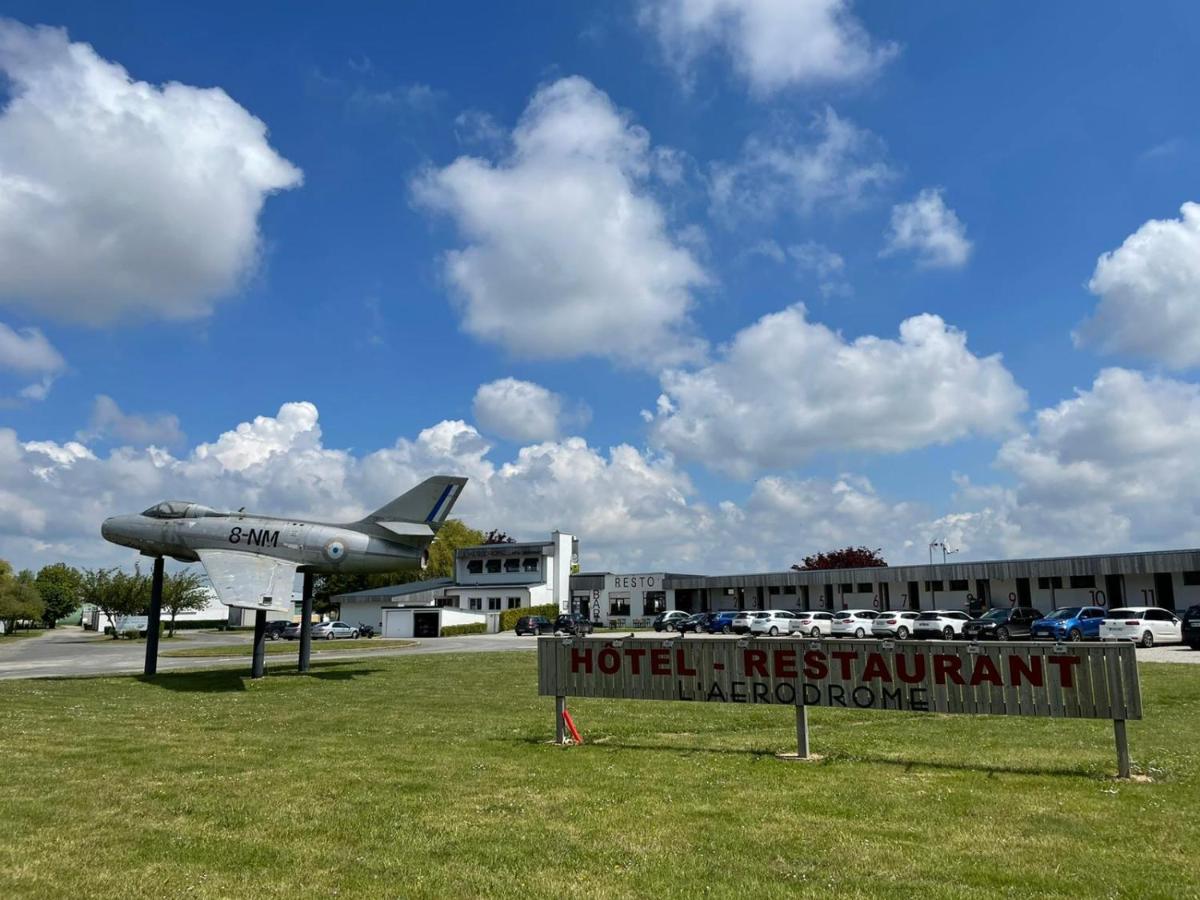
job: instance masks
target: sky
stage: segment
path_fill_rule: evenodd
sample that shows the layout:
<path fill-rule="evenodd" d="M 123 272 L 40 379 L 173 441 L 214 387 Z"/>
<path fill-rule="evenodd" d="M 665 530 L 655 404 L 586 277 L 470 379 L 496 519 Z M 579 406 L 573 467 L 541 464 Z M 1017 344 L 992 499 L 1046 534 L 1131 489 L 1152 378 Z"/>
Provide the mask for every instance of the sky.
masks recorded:
<path fill-rule="evenodd" d="M 620 0 L 610 3 L 343 3 L 325 11 L 291 5 L 8 2 L 0 20 L 0 557 L 20 566 L 131 564 L 132 554 L 100 540 L 101 519 L 170 498 L 324 520 L 353 520 L 436 472 L 471 478 L 455 513 L 472 525 L 537 540 L 556 528 L 579 535 L 584 569 L 713 573 L 781 569 L 817 551 L 865 544 L 895 564 L 926 561 L 936 540 L 965 560 L 1200 546 L 1200 132 L 1192 84 L 1200 24 L 1197 4 L 908 3 L 854 3 L 843 0 Z"/>

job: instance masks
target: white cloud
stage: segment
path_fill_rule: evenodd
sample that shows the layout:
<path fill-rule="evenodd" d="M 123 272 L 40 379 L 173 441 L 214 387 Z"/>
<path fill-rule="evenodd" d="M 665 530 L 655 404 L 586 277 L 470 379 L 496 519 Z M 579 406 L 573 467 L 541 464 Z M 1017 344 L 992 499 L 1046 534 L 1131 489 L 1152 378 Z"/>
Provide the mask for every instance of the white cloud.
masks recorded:
<path fill-rule="evenodd" d="M 823 451 L 844 450 L 898 452 L 978 434 L 995 435 L 1011 430 L 1027 399 L 997 355 L 981 358 L 968 351 L 965 334 L 927 313 L 901 322 L 898 340 L 867 336 L 848 341 L 821 324 L 807 321 L 805 307 L 798 305 L 767 316 L 738 333 L 714 363 L 694 371 L 671 370 L 661 378 L 666 400 L 652 429 L 656 444 L 680 456 L 744 478 L 761 469 L 790 468 Z"/>
<path fill-rule="evenodd" d="M 639 367 L 694 356 L 702 345 L 689 334 L 693 290 L 708 280 L 695 256 L 669 234 L 664 212 L 643 184 L 653 171 L 649 135 L 615 108 L 609 98 L 584 79 L 571 76 L 539 89 L 512 133 L 512 152 L 496 163 L 464 155 L 445 168 L 426 171 L 412 185 L 418 204 L 452 217 L 468 245 L 445 254 L 445 274 L 460 299 L 464 328 L 473 335 L 527 358 L 567 358 L 594 354 Z"/>
<path fill-rule="evenodd" d="M 1076 343 L 1095 346 L 1103 352 L 1127 354 L 1157 361 L 1177 370 L 1200 366 L 1200 203 L 1183 203 L 1180 219 L 1148 220 L 1116 250 L 1100 256 L 1087 287 L 1100 298 L 1094 316 L 1082 323 L 1075 335 Z"/>
<path fill-rule="evenodd" d="M 750 137 L 745 144 L 740 158 L 734 163 L 713 165 L 710 176 L 709 192 L 713 215 L 728 221 L 771 217 L 785 210 L 808 214 L 818 207 L 842 208 L 858 206 L 894 178 L 894 173 L 886 161 L 883 144 L 876 136 L 841 117 L 829 106 L 810 123 L 808 131 L 813 139 L 805 140 L 784 131 Z"/>
<path fill-rule="evenodd" d="M 525 442 L 549 441 L 557 438 L 560 432 L 560 420 L 564 413 L 562 397 L 537 384 L 512 378 L 504 378 L 479 386 L 474 398 L 473 410 L 476 421 L 483 430 L 509 440 Z"/>
<path fill-rule="evenodd" d="M 40 376 L 38 380 L 23 387 L 18 392 L 18 397 L 24 400 L 39 401 L 45 399 L 56 377 L 66 366 L 65 360 L 47 339 L 41 331 L 35 328 L 25 328 L 17 331 L 0 321 L 0 370 L 9 370 L 24 376 Z M 6 405 L 4 398 L 0 398 L 0 405 Z"/>
<path fill-rule="evenodd" d="M 31 28 L 0 18 L 0 75 L 7 77 L 12 98 L 0 114 L 0 302 L 19 305 L 61 320 L 99 325 L 122 317 L 184 319 L 205 315 L 255 267 L 259 252 L 258 217 L 267 194 L 299 185 L 302 174 L 268 145 L 265 126 L 218 88 L 201 89 L 172 82 L 160 87 L 131 79 L 121 66 L 99 57 L 89 44 L 70 42 L 64 29 Z"/>
<path fill-rule="evenodd" d="M 940 188 L 925 188 L 910 202 L 895 205 L 892 210 L 890 227 L 885 237 L 886 243 L 881 255 L 909 252 L 915 254 L 919 266 L 930 268 L 960 268 L 966 264 L 972 250 L 972 242 L 967 238 L 965 227 L 953 210 L 946 206 Z"/>
<path fill-rule="evenodd" d="M 757 95 L 768 95 L 786 87 L 860 82 L 873 76 L 898 50 L 896 44 L 874 42 L 850 11 L 847 0 L 643 0 L 639 18 L 642 24 L 654 31 L 668 59 L 689 82 L 697 59 L 714 48 L 720 48 Z"/>
<path fill-rule="evenodd" d="M 819 292 L 825 297 L 850 295 L 851 289 L 845 279 L 845 262 L 842 256 L 819 242 L 813 241 L 788 246 L 787 254 L 795 263 L 798 269 L 803 272 L 811 272 L 817 279 Z"/>
<path fill-rule="evenodd" d="M 100 438 L 112 438 L 136 446 L 154 445 L 168 447 L 180 444 L 185 440 L 176 415 L 164 413 L 150 416 L 128 414 L 122 411 L 114 399 L 106 395 L 97 395 L 94 401 L 91 419 L 88 429 L 77 436 L 84 442 Z"/>

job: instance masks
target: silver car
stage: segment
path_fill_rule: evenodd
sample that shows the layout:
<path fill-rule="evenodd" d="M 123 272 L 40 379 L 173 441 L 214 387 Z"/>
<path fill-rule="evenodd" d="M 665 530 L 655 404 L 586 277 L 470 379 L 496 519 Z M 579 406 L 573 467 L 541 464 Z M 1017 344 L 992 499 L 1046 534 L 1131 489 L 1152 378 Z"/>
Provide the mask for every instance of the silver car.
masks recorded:
<path fill-rule="evenodd" d="M 878 617 L 878 613 L 871 609 L 847 609 L 835 613 L 833 622 L 832 633 L 834 637 L 841 637 L 852 636 L 856 638 L 864 638 L 872 628 L 874 620 Z"/>
<path fill-rule="evenodd" d="M 789 634 L 798 629 L 798 624 L 794 613 L 784 610 L 766 610 L 754 613 L 749 628 L 751 634 L 765 634 L 773 637 L 782 634 Z"/>
<path fill-rule="evenodd" d="M 871 634 L 875 637 L 894 637 L 902 640 L 910 637 L 914 629 L 915 622 L 920 614 L 918 611 L 904 610 L 902 611 L 887 611 L 880 613 L 878 617 L 874 619 L 871 628 Z"/>
<path fill-rule="evenodd" d="M 340 621 L 324 622 L 312 627 L 312 638 L 331 640 L 340 638 L 355 639 L 359 637 L 358 629 Z"/>
<path fill-rule="evenodd" d="M 796 616 L 796 630 L 800 633 L 814 638 L 831 633 L 833 622 L 833 613 L 825 611 L 797 611 Z"/>

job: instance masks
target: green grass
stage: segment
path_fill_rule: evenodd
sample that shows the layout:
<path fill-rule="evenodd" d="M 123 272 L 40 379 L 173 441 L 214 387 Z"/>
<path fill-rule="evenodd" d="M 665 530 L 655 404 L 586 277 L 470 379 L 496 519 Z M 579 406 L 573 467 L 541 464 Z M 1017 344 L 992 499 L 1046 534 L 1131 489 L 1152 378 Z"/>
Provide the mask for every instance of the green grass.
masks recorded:
<path fill-rule="evenodd" d="M 414 646 L 419 642 L 410 640 L 390 639 L 357 640 L 313 641 L 311 651 L 314 656 L 329 651 L 366 651 L 395 649 Z M 189 657 L 202 658 L 244 656 L 249 658 L 252 654 L 253 644 L 247 643 L 165 650 L 159 654 L 164 657 Z M 285 642 L 267 642 L 264 647 L 268 655 L 286 655 L 299 656 L 299 642 L 287 641 Z"/>
<path fill-rule="evenodd" d="M 0 643 L 39 636 L 44 633 L 44 629 L 18 629 L 10 633 L 0 634 Z"/>
<path fill-rule="evenodd" d="M 551 747 L 553 700 L 536 696 L 532 652 L 373 658 L 321 663 L 306 677 L 279 671 L 253 683 L 237 669 L 126 678 L 0 682 L 0 897 L 396 897 L 867 896 L 912 897 L 1079 896 L 1196 897 L 1200 881 L 1200 670 L 1186 665 L 1143 665 L 1146 719 L 1128 726 L 1135 765 L 1152 783 L 1115 783 L 1111 724 L 1077 720 L 981 718 L 839 710 L 810 711 L 816 764 L 779 762 L 772 754 L 794 749 L 794 716 L 789 708 L 591 700 L 570 702 L 587 744 L 570 748 Z"/>

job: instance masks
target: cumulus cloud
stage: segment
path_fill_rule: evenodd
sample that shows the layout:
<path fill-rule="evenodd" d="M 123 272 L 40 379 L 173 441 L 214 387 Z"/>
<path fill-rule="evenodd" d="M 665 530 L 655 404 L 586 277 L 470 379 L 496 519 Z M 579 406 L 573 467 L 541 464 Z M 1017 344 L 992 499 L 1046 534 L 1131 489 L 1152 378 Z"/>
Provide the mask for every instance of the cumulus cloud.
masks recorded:
<path fill-rule="evenodd" d="M 583 78 L 567 77 L 536 92 L 511 135 L 512 151 L 497 162 L 463 156 L 444 168 L 425 171 L 413 183 L 414 198 L 421 207 L 451 216 L 467 245 L 445 254 L 445 275 L 459 300 L 465 331 L 526 358 L 568 358 L 592 354 L 639 367 L 696 355 L 702 344 L 692 336 L 689 318 L 693 290 L 707 282 L 706 274 L 691 252 L 671 234 L 663 210 L 646 187 L 655 159 L 647 132 L 614 107 L 610 99 Z"/>
<path fill-rule="evenodd" d="M 954 211 L 946 206 L 941 188 L 925 188 L 912 201 L 895 205 L 892 210 L 890 227 L 885 237 L 885 246 L 880 255 L 911 253 L 915 255 L 919 266 L 929 268 L 960 268 L 968 262 L 973 243 L 967 238 L 965 227 Z"/>
<path fill-rule="evenodd" d="M 1200 366 L 1200 203 L 1183 203 L 1180 219 L 1148 220 L 1115 250 L 1101 255 L 1087 287 L 1100 299 L 1093 316 L 1082 323 L 1075 335 L 1076 342 L 1110 353 L 1119 353 L 1150 359 L 1177 370 Z"/>
<path fill-rule="evenodd" d="M 569 421 L 573 424 L 579 421 L 579 416 L 567 413 L 563 397 L 535 383 L 509 377 L 484 384 L 478 388 L 474 398 L 473 410 L 476 421 L 484 431 L 509 440 L 521 442 L 536 442 L 552 440 L 558 437 L 564 424 Z"/>
<path fill-rule="evenodd" d="M 875 42 L 851 13 L 847 0 L 645 0 L 641 6 L 639 21 L 655 33 L 666 56 L 689 82 L 697 59 L 718 47 L 756 94 L 766 96 L 786 87 L 854 83 L 870 78 L 899 50 L 895 44 Z"/>
<path fill-rule="evenodd" d="M 38 380 L 21 388 L 17 394 L 21 399 L 38 401 L 46 397 L 55 379 L 66 366 L 65 360 L 38 328 L 25 328 L 18 331 L 0 321 L 0 370 L 8 370 L 25 377 L 38 376 Z M 0 397 L 0 405 L 5 402 Z"/>
<path fill-rule="evenodd" d="M 165 413 L 147 416 L 124 413 L 112 397 L 105 395 L 96 395 L 89 428 L 77 435 L 84 442 L 100 438 L 112 439 L 136 446 L 153 445 L 171 447 L 182 443 L 184 439 L 177 416 Z"/>
<path fill-rule="evenodd" d="M 265 125 L 218 88 L 201 89 L 172 82 L 161 87 L 132 79 L 120 65 L 100 57 L 89 44 L 70 42 L 64 29 L 32 28 L 0 18 L 0 75 L 7 79 L 11 97 L 0 115 L 0 301 L 66 321 L 100 325 L 122 317 L 182 319 L 204 316 L 254 268 L 259 254 L 258 216 L 268 194 L 299 185 L 302 173 L 268 145 Z"/>
<path fill-rule="evenodd" d="M 802 304 L 762 318 L 737 334 L 716 362 L 696 370 L 669 370 L 661 378 L 665 397 L 651 430 L 656 444 L 680 456 L 739 477 L 747 477 L 759 469 L 790 468 L 825 450 L 896 452 L 957 440 L 974 434 L 996 435 L 1011 431 L 1027 400 L 998 355 L 978 357 L 967 348 L 966 335 L 932 314 L 919 315 L 901 322 L 898 340 L 865 335 L 850 342 L 823 325 L 808 321 Z"/>
<path fill-rule="evenodd" d="M 858 206 L 894 178 L 894 171 L 886 161 L 883 143 L 870 132 L 841 117 L 828 106 L 810 122 L 806 137 L 784 130 L 749 137 L 737 162 L 715 164 L 710 173 L 709 196 L 713 214 L 726 222 L 769 217 L 785 210 L 808 214 L 819 208 L 842 208 Z"/>

